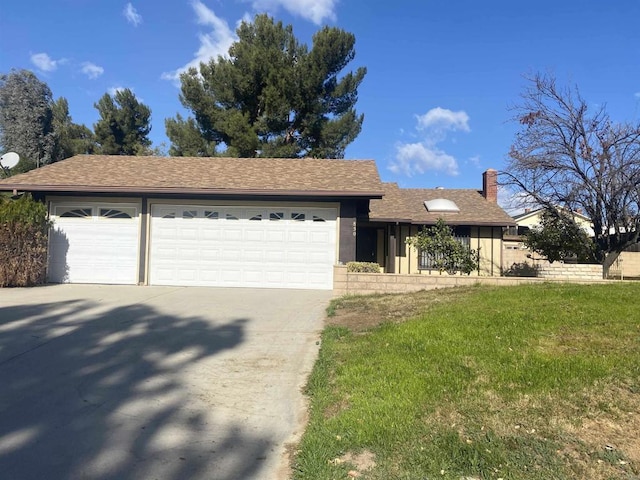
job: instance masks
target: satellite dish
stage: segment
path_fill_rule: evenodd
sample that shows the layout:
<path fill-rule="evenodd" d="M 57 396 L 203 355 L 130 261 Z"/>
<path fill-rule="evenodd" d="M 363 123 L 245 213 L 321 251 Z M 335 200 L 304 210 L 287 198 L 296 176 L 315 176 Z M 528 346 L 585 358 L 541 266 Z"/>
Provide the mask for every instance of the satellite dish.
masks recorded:
<path fill-rule="evenodd" d="M 10 169 L 16 166 L 19 162 L 20 158 L 18 154 L 14 152 L 8 152 L 1 156 L 0 157 L 0 166 L 5 168 Z"/>

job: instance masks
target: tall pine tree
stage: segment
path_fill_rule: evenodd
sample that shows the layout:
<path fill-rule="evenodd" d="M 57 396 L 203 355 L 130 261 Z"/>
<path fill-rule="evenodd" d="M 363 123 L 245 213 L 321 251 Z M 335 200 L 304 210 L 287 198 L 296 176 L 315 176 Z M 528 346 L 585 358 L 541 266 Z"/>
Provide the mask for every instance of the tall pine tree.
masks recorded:
<path fill-rule="evenodd" d="M 61 160 L 79 154 L 87 154 L 94 153 L 96 147 L 93 132 L 83 124 L 77 124 L 73 122 L 69 112 L 68 102 L 65 97 L 60 97 L 52 104 L 53 124 L 56 142 L 54 153 L 54 161 Z"/>
<path fill-rule="evenodd" d="M 244 22 L 237 29 L 238 40 L 230 48 L 228 58 L 220 57 L 200 66 L 199 71 L 192 68 L 181 76 L 181 103 L 194 114 L 195 125 L 180 119 L 167 121 L 167 132 L 172 141 L 193 134 L 196 125 L 207 145 L 222 144 L 227 147 L 223 155 L 239 157 L 292 157 L 343 158 L 346 147 L 359 135 L 364 116 L 356 113 L 357 90 L 366 73 L 365 67 L 342 75 L 342 71 L 355 55 L 355 36 L 340 29 L 327 27 L 315 33 L 311 50 L 296 39 L 291 26 L 285 26 L 266 15 L 257 15 L 252 23 Z M 179 152 L 182 147 L 176 146 L 172 151 Z"/>
<path fill-rule="evenodd" d="M 129 89 L 117 90 L 113 96 L 107 93 L 94 105 L 101 117 L 94 126 L 95 138 L 98 145 L 97 152 L 102 154 L 113 155 L 141 155 L 149 153 L 151 142 L 148 137 L 151 129 L 151 110 L 145 105 L 138 101 L 134 93 Z"/>

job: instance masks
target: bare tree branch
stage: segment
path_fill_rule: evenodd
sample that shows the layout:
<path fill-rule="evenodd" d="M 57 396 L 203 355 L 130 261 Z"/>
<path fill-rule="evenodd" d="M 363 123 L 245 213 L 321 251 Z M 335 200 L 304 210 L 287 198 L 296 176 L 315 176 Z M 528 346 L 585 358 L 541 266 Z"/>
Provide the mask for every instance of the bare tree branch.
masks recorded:
<path fill-rule="evenodd" d="M 608 268 L 621 251 L 638 241 L 640 221 L 640 125 L 612 122 L 603 106 L 589 114 L 587 103 L 576 88 L 559 87 L 552 76 L 537 74 L 528 79 L 530 83 L 523 93 L 521 103 L 514 107 L 514 120 L 521 125 L 509 153 L 509 162 L 502 176 L 504 184 L 514 187 L 548 209 L 564 208 L 570 211 L 581 209 L 591 218 L 595 233 L 593 259 Z"/>

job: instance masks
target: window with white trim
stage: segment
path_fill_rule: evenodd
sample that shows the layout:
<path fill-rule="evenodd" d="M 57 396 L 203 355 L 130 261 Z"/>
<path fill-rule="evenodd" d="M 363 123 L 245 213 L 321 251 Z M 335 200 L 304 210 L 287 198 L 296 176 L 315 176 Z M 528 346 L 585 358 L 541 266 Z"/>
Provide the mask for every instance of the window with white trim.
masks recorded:
<path fill-rule="evenodd" d="M 135 214 L 135 208 L 124 208 L 120 209 L 112 208 L 99 208 L 99 216 L 104 218 L 117 219 L 131 219 Z"/>
<path fill-rule="evenodd" d="M 61 213 L 58 213 L 58 216 L 62 218 L 92 218 L 92 208 L 88 207 L 84 208 L 85 207 L 67 207 L 69 208 L 62 209 Z"/>

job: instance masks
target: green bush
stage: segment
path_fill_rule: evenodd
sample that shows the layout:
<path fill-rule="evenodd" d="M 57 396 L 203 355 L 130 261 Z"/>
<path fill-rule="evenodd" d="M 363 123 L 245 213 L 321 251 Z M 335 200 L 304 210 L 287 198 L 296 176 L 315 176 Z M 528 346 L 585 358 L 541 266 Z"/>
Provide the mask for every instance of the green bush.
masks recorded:
<path fill-rule="evenodd" d="M 348 272 L 357 273 L 380 273 L 380 267 L 378 263 L 370 262 L 349 262 L 346 264 Z"/>
<path fill-rule="evenodd" d="M 44 283 L 46 279 L 47 251 L 48 234 L 50 223 L 47 218 L 47 211 L 45 205 L 32 199 L 31 195 L 24 195 L 16 200 L 0 199 L 0 287 L 20 287 L 31 286 Z"/>

